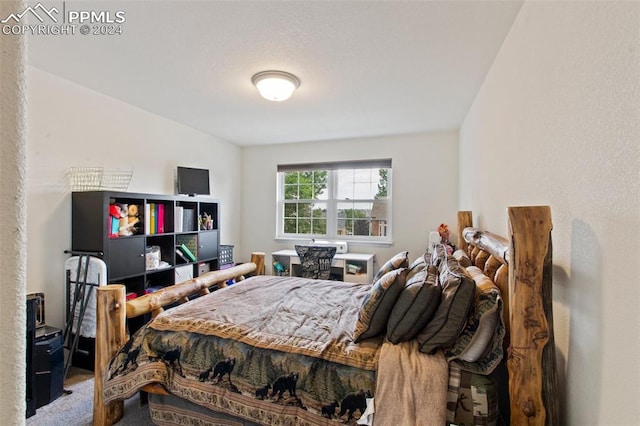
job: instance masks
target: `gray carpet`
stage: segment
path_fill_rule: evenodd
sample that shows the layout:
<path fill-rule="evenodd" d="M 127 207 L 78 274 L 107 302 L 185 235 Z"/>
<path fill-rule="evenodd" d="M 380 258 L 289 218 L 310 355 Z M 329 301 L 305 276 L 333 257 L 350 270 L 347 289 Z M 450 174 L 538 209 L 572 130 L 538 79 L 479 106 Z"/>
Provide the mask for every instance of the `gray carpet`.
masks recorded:
<path fill-rule="evenodd" d="M 64 388 L 73 392 L 64 394 L 47 405 L 37 409 L 35 415 L 26 420 L 26 426 L 87 426 L 92 425 L 94 388 L 93 373 L 71 367 Z M 120 426 L 139 426 L 152 424 L 149 413 L 148 405 L 140 406 L 139 399 L 137 395 L 125 401 L 124 417 L 116 424 Z"/>

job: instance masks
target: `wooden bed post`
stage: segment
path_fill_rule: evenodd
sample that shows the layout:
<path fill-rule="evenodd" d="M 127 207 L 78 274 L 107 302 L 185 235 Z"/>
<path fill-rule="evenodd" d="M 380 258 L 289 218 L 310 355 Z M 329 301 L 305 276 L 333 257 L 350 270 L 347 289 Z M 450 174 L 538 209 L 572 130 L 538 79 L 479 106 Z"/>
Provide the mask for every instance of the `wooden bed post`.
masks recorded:
<path fill-rule="evenodd" d="M 509 295 L 511 338 L 507 362 L 509 373 L 509 388 L 511 403 L 511 425 L 559 425 L 559 405 L 557 397 L 557 372 L 555 358 L 555 343 L 553 337 L 552 299 L 551 214 L 549 206 L 537 207 L 508 207 L 510 244 L 509 255 Z"/>
<path fill-rule="evenodd" d="M 96 321 L 94 392 L 93 425 L 102 426 L 111 425 L 117 422 L 123 417 L 124 401 L 115 401 L 105 406 L 104 389 L 104 376 L 110 359 L 123 347 L 127 340 L 126 325 L 127 318 L 132 318 L 149 313 L 157 314 L 167 305 L 180 301 L 188 300 L 187 296 L 199 293 L 208 293 L 208 287 L 218 284 L 222 288 L 229 279 L 240 279 L 256 270 L 256 265 L 253 261 L 234 266 L 228 269 L 211 271 L 193 279 L 167 287 L 154 293 L 143 295 L 131 300 L 126 301 L 126 286 L 119 284 L 114 284 L 98 287 L 97 292 Z M 261 259 L 264 268 L 264 253 L 256 255 L 257 260 Z M 156 393 L 167 393 L 155 389 Z M 151 384 L 148 388 L 155 387 Z"/>
<path fill-rule="evenodd" d="M 463 235 L 463 232 L 466 227 L 473 227 L 472 211 L 458 211 L 457 216 L 458 227 L 457 228 L 457 241 L 458 249 L 461 249 L 467 252 L 468 245 Z"/>
<path fill-rule="evenodd" d="M 255 264 L 256 266 L 256 272 L 255 270 L 256 275 L 264 275 L 265 273 L 265 253 L 263 252 L 252 252 L 251 255 L 251 262 Z"/>
<path fill-rule="evenodd" d="M 103 387 L 105 371 L 110 358 L 123 346 L 126 340 L 126 286 L 118 284 L 97 287 L 95 358 L 93 424 L 98 426 L 111 425 L 120 420 L 123 415 L 124 401 L 118 401 L 105 405 Z"/>

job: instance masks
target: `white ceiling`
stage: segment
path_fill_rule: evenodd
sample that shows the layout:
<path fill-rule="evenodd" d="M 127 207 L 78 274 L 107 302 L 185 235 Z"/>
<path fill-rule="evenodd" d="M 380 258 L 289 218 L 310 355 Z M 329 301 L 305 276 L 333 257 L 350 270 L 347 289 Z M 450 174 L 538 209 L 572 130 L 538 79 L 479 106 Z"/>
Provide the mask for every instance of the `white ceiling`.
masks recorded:
<path fill-rule="evenodd" d="M 521 6 L 521 1 L 451 1 L 176 1 L 64 2 L 67 9 L 125 11 L 126 21 L 122 25 L 122 35 L 33 36 L 29 38 L 29 64 L 128 103 L 240 145 L 251 145 L 362 137 L 458 129 Z M 250 82 L 254 73 L 270 69 L 285 70 L 298 76 L 302 85 L 289 101 L 277 103 L 262 99 Z"/>

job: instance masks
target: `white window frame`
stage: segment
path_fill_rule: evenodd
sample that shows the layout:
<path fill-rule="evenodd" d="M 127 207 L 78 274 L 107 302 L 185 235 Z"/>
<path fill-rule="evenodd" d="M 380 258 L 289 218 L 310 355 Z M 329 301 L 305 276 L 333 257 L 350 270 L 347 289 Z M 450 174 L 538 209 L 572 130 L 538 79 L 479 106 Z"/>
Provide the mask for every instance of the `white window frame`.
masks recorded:
<path fill-rule="evenodd" d="M 381 160 L 368 160 L 297 164 L 278 165 L 277 179 L 276 212 L 276 240 L 309 241 L 313 239 L 335 241 L 347 241 L 353 243 L 380 244 L 392 244 L 392 238 L 392 167 L 390 158 Z M 336 198 L 338 193 L 338 170 L 344 170 L 357 169 L 360 168 L 387 168 L 387 198 L 383 200 L 387 205 L 387 220 L 385 225 L 376 225 L 386 227 L 387 236 L 342 235 L 338 235 L 338 219 L 337 214 L 338 204 L 343 201 Z M 312 170 L 328 170 L 327 191 L 328 191 L 326 224 L 327 234 L 308 234 L 284 233 L 284 172 L 291 171 L 309 171 Z M 382 200 L 368 199 L 356 199 L 349 201 L 360 202 L 379 202 Z"/>

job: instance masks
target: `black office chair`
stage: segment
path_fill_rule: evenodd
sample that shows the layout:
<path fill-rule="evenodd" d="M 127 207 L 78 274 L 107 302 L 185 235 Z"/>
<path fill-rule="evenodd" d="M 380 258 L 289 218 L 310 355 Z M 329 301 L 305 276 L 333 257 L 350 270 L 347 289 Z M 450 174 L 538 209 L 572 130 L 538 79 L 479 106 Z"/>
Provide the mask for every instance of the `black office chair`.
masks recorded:
<path fill-rule="evenodd" d="M 301 277 L 326 280 L 330 279 L 331 266 L 332 260 L 336 252 L 336 247 L 318 246 L 311 246 L 295 245 L 295 249 L 300 259 L 301 267 Z"/>

